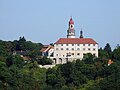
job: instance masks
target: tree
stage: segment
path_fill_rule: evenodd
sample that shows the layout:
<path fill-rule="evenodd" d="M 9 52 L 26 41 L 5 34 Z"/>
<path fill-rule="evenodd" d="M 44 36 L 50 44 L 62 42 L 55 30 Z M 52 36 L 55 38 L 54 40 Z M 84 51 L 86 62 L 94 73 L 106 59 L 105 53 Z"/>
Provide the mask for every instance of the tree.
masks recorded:
<path fill-rule="evenodd" d="M 117 48 L 113 50 L 113 54 L 112 52 L 113 59 L 118 60 L 120 61 L 120 46 L 117 47 Z"/>
<path fill-rule="evenodd" d="M 42 57 L 44 58 L 41 58 L 37 60 L 38 62 L 38 64 L 45 65 L 51 65 L 52 64 L 52 60 L 46 57 Z"/>
<path fill-rule="evenodd" d="M 109 43 L 108 42 L 104 48 L 104 49 L 108 54 L 110 59 L 111 57 L 111 55 L 112 51 Z"/>
<path fill-rule="evenodd" d="M 30 50 L 28 51 L 40 50 L 41 49 L 43 45 L 40 43 L 34 43 L 30 41 L 28 41 L 24 38 L 26 37 L 20 37 L 19 40 L 14 40 L 13 43 L 14 47 L 16 51 L 21 50 L 25 50 L 23 51 Z"/>
<path fill-rule="evenodd" d="M 9 48 L 6 47 L 6 42 L 1 40 L 0 41 L 0 56 L 7 57 L 9 54 Z"/>
<path fill-rule="evenodd" d="M 53 87 L 55 86 L 57 82 L 56 77 L 56 70 L 54 69 L 49 68 L 46 73 L 46 81 L 47 85 L 49 85 Z"/>
<path fill-rule="evenodd" d="M 86 64 L 93 64 L 94 63 L 94 59 L 95 55 L 94 57 L 91 53 L 86 53 L 88 54 L 84 55 L 83 59 Z"/>
<path fill-rule="evenodd" d="M 0 60 L 0 89 L 2 90 L 7 89 L 9 84 L 8 83 L 11 78 L 11 75 L 9 69 L 7 67 L 6 63 Z"/>
<path fill-rule="evenodd" d="M 106 52 L 108 51 L 106 51 L 101 48 L 98 50 L 98 52 L 99 58 L 104 59 L 108 59 L 109 58 L 109 54 Z"/>
<path fill-rule="evenodd" d="M 61 68 L 62 75 L 63 75 L 65 79 L 67 84 L 72 84 L 73 83 L 74 73 L 75 75 L 74 71 L 75 67 L 74 68 L 75 63 L 73 62 L 69 62 L 67 63 L 62 65 Z"/>
<path fill-rule="evenodd" d="M 15 65 L 20 68 L 22 68 L 25 62 L 24 62 L 23 58 L 18 55 L 13 56 L 12 55 L 8 56 L 8 58 L 6 59 L 6 63 L 9 68 L 11 65 Z"/>

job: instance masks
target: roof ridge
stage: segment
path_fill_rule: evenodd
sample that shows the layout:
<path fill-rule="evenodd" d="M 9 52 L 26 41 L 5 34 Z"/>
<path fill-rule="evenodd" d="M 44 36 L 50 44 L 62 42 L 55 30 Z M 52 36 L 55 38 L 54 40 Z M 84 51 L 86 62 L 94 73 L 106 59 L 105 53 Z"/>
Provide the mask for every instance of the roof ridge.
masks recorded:
<path fill-rule="evenodd" d="M 91 38 L 61 38 L 54 44 L 97 44 L 97 42 Z"/>

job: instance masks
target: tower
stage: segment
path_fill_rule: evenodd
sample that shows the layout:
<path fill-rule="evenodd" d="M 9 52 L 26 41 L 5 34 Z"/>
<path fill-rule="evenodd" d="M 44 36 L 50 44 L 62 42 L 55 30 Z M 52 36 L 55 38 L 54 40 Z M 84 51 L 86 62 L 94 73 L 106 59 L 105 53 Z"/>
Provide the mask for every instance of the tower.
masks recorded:
<path fill-rule="evenodd" d="M 83 31 L 81 29 L 80 34 L 80 38 L 83 38 Z"/>
<path fill-rule="evenodd" d="M 69 27 L 67 31 L 67 38 L 75 38 L 75 34 L 74 25 L 74 20 L 73 22 L 72 18 L 71 16 L 69 23 Z"/>

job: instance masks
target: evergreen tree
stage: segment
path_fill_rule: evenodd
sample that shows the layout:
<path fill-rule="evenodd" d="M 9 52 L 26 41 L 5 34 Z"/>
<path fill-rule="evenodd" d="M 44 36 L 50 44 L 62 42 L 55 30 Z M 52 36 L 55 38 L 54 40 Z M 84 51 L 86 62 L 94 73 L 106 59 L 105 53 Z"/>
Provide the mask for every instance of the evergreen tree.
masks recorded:
<path fill-rule="evenodd" d="M 111 47 L 109 43 L 108 42 L 104 48 L 104 50 L 108 53 L 109 57 L 110 58 L 111 58 L 111 54 L 112 52 Z"/>
<path fill-rule="evenodd" d="M 120 61 L 120 46 L 117 47 L 117 48 L 113 50 L 113 54 L 112 52 L 113 59 L 118 60 Z"/>

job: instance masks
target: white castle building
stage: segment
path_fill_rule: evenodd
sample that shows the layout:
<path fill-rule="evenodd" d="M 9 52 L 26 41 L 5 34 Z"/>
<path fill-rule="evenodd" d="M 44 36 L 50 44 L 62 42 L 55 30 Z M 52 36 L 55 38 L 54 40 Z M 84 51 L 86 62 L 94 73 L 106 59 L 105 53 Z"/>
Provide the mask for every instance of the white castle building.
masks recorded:
<path fill-rule="evenodd" d="M 61 38 L 57 41 L 54 43 L 54 47 L 48 50 L 53 51 L 49 53 L 52 53 L 52 55 L 48 54 L 48 57 L 52 59 L 55 65 L 56 64 L 61 64 L 65 63 L 69 61 L 72 61 L 78 59 L 82 60 L 83 56 L 88 53 L 90 53 L 97 57 L 98 57 L 98 43 L 94 40 L 91 38 L 85 38 L 83 37 L 83 33 L 84 32 L 80 31 L 80 37 L 78 38 L 76 38 L 74 27 L 74 20 L 73 22 L 72 18 L 70 18 L 69 25 L 69 27 L 67 31 L 67 38 Z"/>

